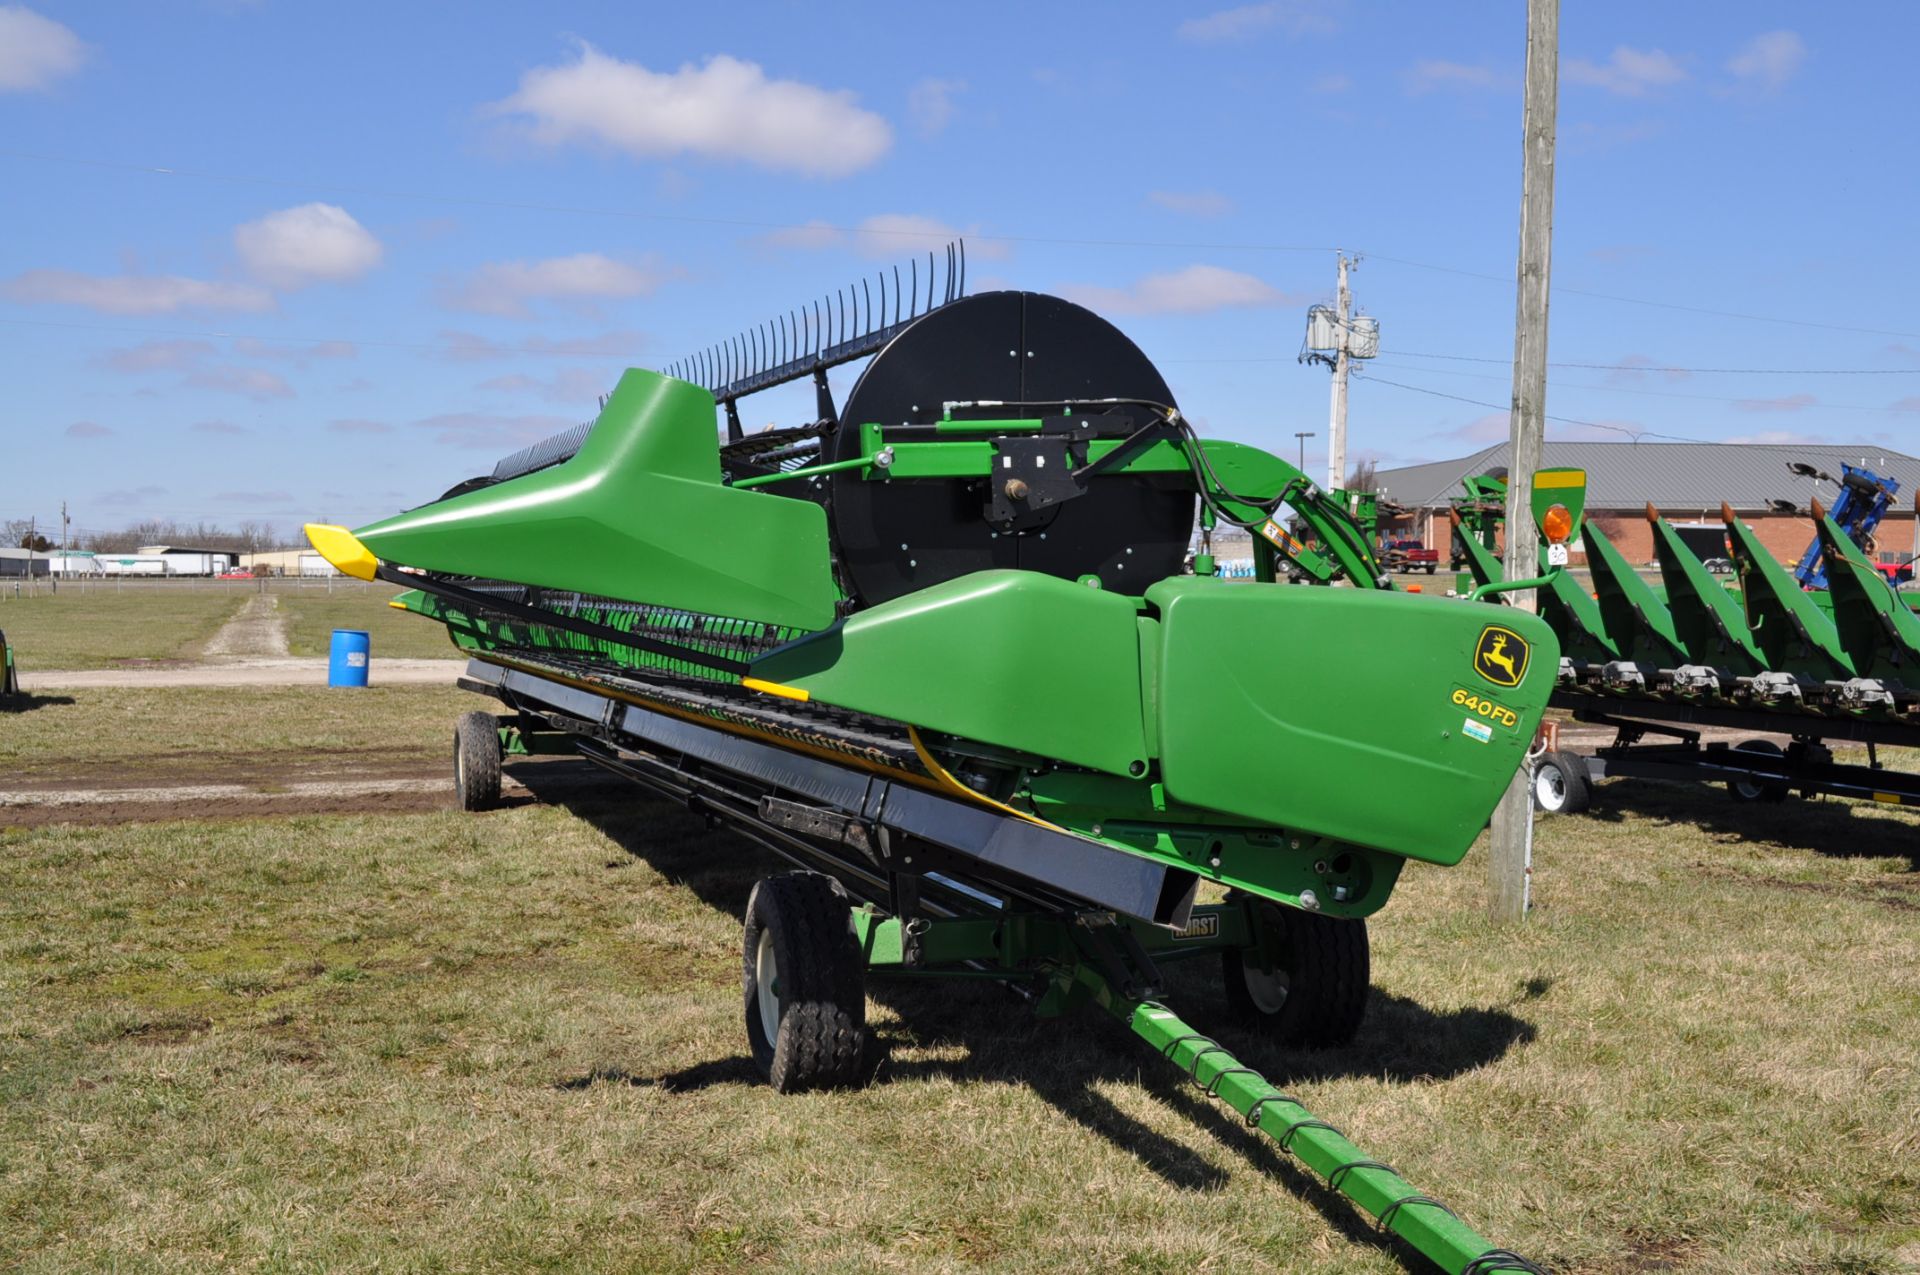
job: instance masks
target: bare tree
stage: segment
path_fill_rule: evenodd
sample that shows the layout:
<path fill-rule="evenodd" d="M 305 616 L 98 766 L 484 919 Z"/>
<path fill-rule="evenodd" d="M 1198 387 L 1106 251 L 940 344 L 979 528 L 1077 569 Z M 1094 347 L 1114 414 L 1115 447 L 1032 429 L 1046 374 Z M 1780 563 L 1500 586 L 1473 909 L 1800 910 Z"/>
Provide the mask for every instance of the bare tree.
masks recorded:
<path fill-rule="evenodd" d="M 1369 492 L 1377 490 L 1377 462 L 1371 459 L 1358 460 L 1347 478 L 1345 490 L 1353 492 Z"/>

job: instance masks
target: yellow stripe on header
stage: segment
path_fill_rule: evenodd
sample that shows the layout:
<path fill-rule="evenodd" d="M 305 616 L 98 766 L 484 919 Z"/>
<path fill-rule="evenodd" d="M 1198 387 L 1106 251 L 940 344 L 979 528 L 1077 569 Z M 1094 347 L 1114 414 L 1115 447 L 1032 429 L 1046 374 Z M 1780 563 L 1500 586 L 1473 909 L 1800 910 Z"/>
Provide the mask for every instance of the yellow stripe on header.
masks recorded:
<path fill-rule="evenodd" d="M 741 685 L 747 689 L 778 697 L 801 702 L 810 702 L 810 692 L 800 688 L 791 687 L 756 678 L 748 677 L 742 679 Z"/>
<path fill-rule="evenodd" d="M 1554 489 L 1586 486 L 1587 478 L 1586 471 L 1578 469 L 1548 469 L 1537 471 L 1534 476 L 1534 488 L 1539 489 Z"/>

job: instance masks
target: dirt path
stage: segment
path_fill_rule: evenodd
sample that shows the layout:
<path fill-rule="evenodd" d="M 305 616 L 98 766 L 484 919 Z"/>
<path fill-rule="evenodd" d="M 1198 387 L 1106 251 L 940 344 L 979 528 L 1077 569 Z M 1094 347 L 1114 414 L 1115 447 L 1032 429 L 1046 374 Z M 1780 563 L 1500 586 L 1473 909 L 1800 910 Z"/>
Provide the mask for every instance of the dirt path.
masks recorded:
<path fill-rule="evenodd" d="M 251 596 L 208 642 L 204 651 L 205 658 L 222 662 L 257 657 L 288 657 L 289 649 L 284 620 L 279 611 L 279 597 L 273 594 L 257 593 Z"/>
<path fill-rule="evenodd" d="M 396 814 L 451 809 L 456 804 L 449 763 L 442 759 L 292 755 L 248 764 L 202 765 L 176 777 L 200 782 L 157 782 L 98 787 L 96 775 L 83 771 L 38 775 L 0 790 L 0 827 L 276 817 L 319 814 Z M 529 805 L 609 782 L 604 772 L 571 758 L 517 760 L 503 775 L 502 807 Z M 515 772 L 537 778 L 538 796 Z"/>
<path fill-rule="evenodd" d="M 23 690 L 29 693 L 57 689 L 326 685 L 329 661 L 323 657 L 282 657 L 235 657 L 224 662 L 161 668 L 132 669 L 23 671 L 20 675 Z M 467 665 L 459 659 L 376 658 L 369 667 L 370 685 L 431 684 L 451 685 Z"/>

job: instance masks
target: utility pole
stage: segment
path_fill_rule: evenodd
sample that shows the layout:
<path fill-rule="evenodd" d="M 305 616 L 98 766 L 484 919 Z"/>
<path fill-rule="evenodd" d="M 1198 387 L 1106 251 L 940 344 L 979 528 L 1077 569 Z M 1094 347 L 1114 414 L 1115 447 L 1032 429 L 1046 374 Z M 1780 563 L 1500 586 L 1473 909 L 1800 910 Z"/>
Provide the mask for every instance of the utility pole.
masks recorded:
<path fill-rule="evenodd" d="M 1298 441 L 1299 453 L 1299 467 L 1304 473 L 1304 440 L 1316 436 L 1315 432 L 1307 432 L 1295 432 L 1295 436 Z"/>
<path fill-rule="evenodd" d="M 1351 294 L 1349 286 L 1349 261 L 1343 252 L 1338 254 L 1337 313 L 1339 343 L 1334 358 L 1330 412 L 1330 434 L 1327 491 L 1344 490 L 1347 430 L 1347 408 L 1349 365 L 1349 341 L 1351 317 Z"/>
<path fill-rule="evenodd" d="M 1544 433 L 1557 93 L 1558 0 L 1528 0 L 1528 31 L 1523 132 L 1523 187 L 1517 272 L 1516 322 L 1506 517 L 1505 576 L 1508 581 L 1538 576 L 1538 533 L 1531 510 L 1533 472 L 1540 466 Z M 1490 822 L 1489 913 L 1496 924 L 1524 921 L 1528 903 L 1532 831 L 1531 768 L 1524 765 L 1515 775 Z M 1532 591 L 1506 595 L 1513 604 L 1533 609 Z"/>

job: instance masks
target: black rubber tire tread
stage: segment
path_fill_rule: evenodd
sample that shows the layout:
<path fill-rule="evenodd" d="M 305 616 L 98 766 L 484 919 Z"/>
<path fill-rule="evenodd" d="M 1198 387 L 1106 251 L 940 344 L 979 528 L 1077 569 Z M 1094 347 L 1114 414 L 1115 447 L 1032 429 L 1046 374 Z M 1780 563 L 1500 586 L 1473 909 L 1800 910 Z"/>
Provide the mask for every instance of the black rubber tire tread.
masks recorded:
<path fill-rule="evenodd" d="M 1775 804 L 1785 801 L 1791 792 L 1790 786 L 1783 782 L 1769 782 L 1758 784 L 1759 791 L 1755 793 L 1746 793 L 1741 790 L 1741 780 L 1731 779 L 1726 782 L 1729 795 L 1736 803 L 1745 804 L 1752 803 Z M 1771 740 L 1751 739 L 1735 744 L 1732 751 L 1758 753 L 1778 757 L 1785 755 L 1782 749 Z"/>
<path fill-rule="evenodd" d="M 1270 933 L 1281 966 L 1289 975 L 1289 991 L 1278 1012 L 1265 1012 L 1254 1003 L 1244 980 L 1245 963 L 1240 949 L 1223 950 L 1223 972 L 1228 1006 L 1239 1021 L 1263 1032 L 1278 1044 L 1310 1050 L 1349 1044 L 1362 1022 L 1370 990 L 1370 957 L 1365 919 L 1336 918 L 1262 901 L 1253 906 L 1258 923 Z"/>
<path fill-rule="evenodd" d="M 455 781 L 461 808 L 466 811 L 482 811 L 497 805 L 501 794 L 502 770 L 502 751 L 496 717 L 484 711 L 471 711 L 459 717 L 454 731 Z"/>
<path fill-rule="evenodd" d="M 1552 765 L 1563 777 L 1565 794 L 1563 804 L 1556 814 L 1577 814 L 1585 811 L 1591 807 L 1591 781 L 1584 758 L 1577 754 L 1561 752 L 1547 752 L 1536 765 Z"/>
<path fill-rule="evenodd" d="M 852 1086 L 863 1080 L 866 1049 L 865 962 L 852 929 L 848 899 L 833 879 L 818 873 L 796 872 L 765 878 L 755 885 L 747 906 L 743 938 L 743 1008 L 752 1055 L 776 1091 L 783 1093 Z M 777 1039 L 768 1040 L 761 1025 L 756 982 L 756 956 L 762 932 L 770 932 L 780 977 Z"/>

